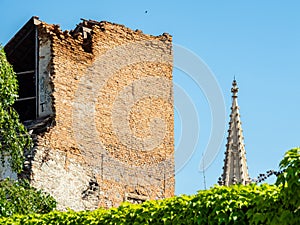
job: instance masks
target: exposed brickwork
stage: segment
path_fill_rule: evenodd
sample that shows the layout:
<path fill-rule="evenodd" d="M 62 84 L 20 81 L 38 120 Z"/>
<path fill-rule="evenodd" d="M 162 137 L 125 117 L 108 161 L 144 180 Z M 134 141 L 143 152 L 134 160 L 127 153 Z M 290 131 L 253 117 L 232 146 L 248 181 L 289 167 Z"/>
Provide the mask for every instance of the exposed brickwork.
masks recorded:
<path fill-rule="evenodd" d="M 59 201 L 59 209 L 63 210 L 68 207 L 77 210 L 117 206 L 124 200 L 127 194 L 137 195 L 144 199 L 158 199 L 173 196 L 174 192 L 174 124 L 172 84 L 172 61 L 171 36 L 165 34 L 158 36 L 145 35 L 140 31 L 133 31 L 123 26 L 106 22 L 85 25 L 91 30 L 90 36 L 86 38 L 81 33 L 61 31 L 58 26 L 42 23 L 38 26 L 40 46 L 50 47 L 51 55 L 47 66 L 47 49 L 39 52 L 45 52 L 45 56 L 40 56 L 44 64 L 40 72 L 49 82 L 47 88 L 52 100 L 47 102 L 53 106 L 51 111 L 55 116 L 55 125 L 46 132 L 37 136 L 38 143 L 35 149 L 35 156 L 31 164 L 31 181 L 34 186 L 41 188 L 51 193 Z M 121 58 L 127 64 L 118 69 L 111 58 L 105 58 L 109 51 L 120 52 L 117 47 L 127 45 L 129 54 Z M 113 73 L 106 77 L 101 78 L 98 63 L 104 63 Z M 135 59 L 134 55 L 130 53 L 132 47 L 134 52 L 146 48 L 146 54 L 140 56 L 140 60 Z M 132 138 L 119 131 L 123 129 L 124 124 L 124 130 L 129 128 Z M 86 98 L 87 105 L 77 99 L 82 96 Z M 116 64 L 121 56 L 116 55 Z M 89 101 L 93 103 L 94 108 L 89 106 Z M 136 42 L 141 44 L 141 48 L 137 47 Z M 84 130 L 77 131 L 83 126 Z M 93 83 L 90 88 L 88 82 Z M 93 90 L 98 86 L 100 90 Z"/>

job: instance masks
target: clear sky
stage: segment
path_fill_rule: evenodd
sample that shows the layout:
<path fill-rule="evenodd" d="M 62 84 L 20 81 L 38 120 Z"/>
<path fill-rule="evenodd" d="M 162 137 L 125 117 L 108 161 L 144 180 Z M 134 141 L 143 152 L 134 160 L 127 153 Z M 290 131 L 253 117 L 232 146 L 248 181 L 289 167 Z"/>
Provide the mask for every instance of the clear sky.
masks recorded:
<path fill-rule="evenodd" d="M 148 34 L 158 35 L 167 32 L 172 35 L 174 44 L 179 45 L 193 52 L 209 67 L 220 88 L 226 108 L 226 132 L 228 128 L 229 109 L 231 104 L 230 89 L 233 78 L 235 74 L 240 89 L 239 94 L 239 103 L 245 139 L 249 172 L 252 178 L 270 169 L 277 169 L 285 151 L 300 144 L 300 103 L 300 5 L 299 1 L 256 1 L 216 1 L 163 1 L 98 1 L 94 0 L 84 1 L 55 0 L 49 1 L 34 1 L 0 0 L 1 11 L 0 18 L 0 42 L 4 45 L 34 14 L 47 23 L 61 24 L 62 29 L 72 29 L 80 22 L 80 18 L 92 19 L 100 21 L 104 20 L 122 24 L 133 29 L 139 29 Z M 184 193 L 190 194 L 204 188 L 204 180 L 199 168 L 202 155 L 206 150 L 212 127 L 212 112 L 209 106 L 210 100 L 206 89 L 200 89 L 191 78 L 191 74 L 185 74 L 174 67 L 174 84 L 183 89 L 196 109 L 200 129 L 197 133 L 198 138 L 194 153 L 191 158 L 182 169 L 176 172 L 176 194 Z M 214 185 L 222 172 L 225 144 L 225 138 L 217 141 L 222 143 L 217 156 L 205 171 L 207 188 Z M 196 135 L 191 133 L 181 134 L 182 124 L 188 123 L 182 118 L 180 110 L 175 111 L 175 144 L 177 152 L 182 137 Z M 175 98 L 175 105 L 181 103 Z"/>

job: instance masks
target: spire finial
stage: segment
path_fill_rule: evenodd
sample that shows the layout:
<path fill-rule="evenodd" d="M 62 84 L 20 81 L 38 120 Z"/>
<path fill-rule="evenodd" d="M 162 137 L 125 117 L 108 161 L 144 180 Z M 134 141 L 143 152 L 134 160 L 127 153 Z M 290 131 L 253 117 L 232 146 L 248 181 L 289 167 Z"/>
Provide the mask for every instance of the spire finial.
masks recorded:
<path fill-rule="evenodd" d="M 234 75 L 234 79 L 232 85 L 231 91 L 233 95 L 231 96 L 233 97 L 237 97 L 238 89 L 239 89 L 237 85 L 237 83 Z"/>

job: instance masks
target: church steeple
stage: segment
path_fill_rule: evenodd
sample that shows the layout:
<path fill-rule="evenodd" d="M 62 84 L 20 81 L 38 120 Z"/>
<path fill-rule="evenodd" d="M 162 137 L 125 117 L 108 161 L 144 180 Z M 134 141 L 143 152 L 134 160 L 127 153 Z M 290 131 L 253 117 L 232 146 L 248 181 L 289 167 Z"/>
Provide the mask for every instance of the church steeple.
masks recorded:
<path fill-rule="evenodd" d="M 244 185 L 250 183 L 250 178 L 248 172 L 246 157 L 246 153 L 245 149 L 243 133 L 242 129 L 241 124 L 239 109 L 237 98 L 238 98 L 238 92 L 239 88 L 235 79 L 233 81 L 231 90 L 232 94 L 232 104 L 230 118 L 228 134 L 226 147 L 225 158 L 224 162 L 223 173 L 218 182 L 220 185 L 224 185 L 228 186 L 232 184 L 240 183 Z"/>

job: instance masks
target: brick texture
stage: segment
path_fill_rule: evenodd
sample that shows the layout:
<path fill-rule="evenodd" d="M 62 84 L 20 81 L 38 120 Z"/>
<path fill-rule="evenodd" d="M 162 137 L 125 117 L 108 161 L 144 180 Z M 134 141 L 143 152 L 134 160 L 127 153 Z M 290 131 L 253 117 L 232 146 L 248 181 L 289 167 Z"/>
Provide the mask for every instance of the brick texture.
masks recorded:
<path fill-rule="evenodd" d="M 105 22 L 86 25 L 89 30 L 88 37 L 81 33 L 62 31 L 58 26 L 42 23 L 38 26 L 40 45 L 48 49 L 47 56 L 41 56 L 43 64 L 41 74 L 47 82 L 47 92 L 52 100 L 48 103 L 53 107 L 48 111 L 54 115 L 55 124 L 44 133 L 38 135 L 31 170 L 31 182 L 35 187 L 43 189 L 52 194 L 58 201 L 58 209 L 63 210 L 67 208 L 78 210 L 117 206 L 130 196 L 137 201 L 147 199 L 159 199 L 174 196 L 174 137 L 173 133 L 174 125 L 172 79 L 172 37 L 167 34 L 156 36 L 147 35 L 138 30 L 134 31 L 121 25 Z M 50 57 L 48 61 L 44 57 Z"/>

